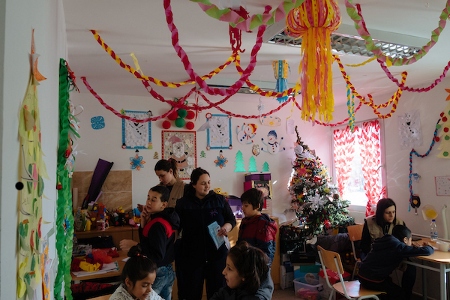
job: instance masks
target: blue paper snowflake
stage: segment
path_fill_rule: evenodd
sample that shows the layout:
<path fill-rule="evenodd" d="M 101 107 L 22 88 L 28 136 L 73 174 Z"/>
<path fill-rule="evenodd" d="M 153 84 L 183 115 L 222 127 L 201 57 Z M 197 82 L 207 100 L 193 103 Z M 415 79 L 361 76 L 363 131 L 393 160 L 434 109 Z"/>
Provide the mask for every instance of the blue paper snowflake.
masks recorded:
<path fill-rule="evenodd" d="M 131 169 L 135 169 L 139 171 L 142 167 L 143 168 L 145 163 L 147 163 L 143 160 L 143 156 L 139 156 L 138 150 L 134 157 L 130 157 L 130 161 Z"/>
<path fill-rule="evenodd" d="M 91 118 L 91 127 L 95 130 L 103 129 L 105 126 L 105 121 L 103 117 L 101 116 L 96 116 Z"/>
<path fill-rule="evenodd" d="M 228 162 L 227 158 L 224 157 L 222 153 L 221 153 L 214 162 L 216 166 L 216 167 L 220 167 L 221 169 L 226 166 L 226 162 L 227 164 Z"/>

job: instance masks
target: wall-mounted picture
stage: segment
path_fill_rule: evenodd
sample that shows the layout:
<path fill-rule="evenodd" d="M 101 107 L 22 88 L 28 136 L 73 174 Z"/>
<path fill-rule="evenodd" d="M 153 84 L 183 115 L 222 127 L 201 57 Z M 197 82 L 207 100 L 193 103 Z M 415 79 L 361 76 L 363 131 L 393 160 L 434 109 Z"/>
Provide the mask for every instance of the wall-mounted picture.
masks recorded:
<path fill-rule="evenodd" d="M 212 114 L 208 113 L 206 116 L 208 124 L 207 129 L 207 150 L 214 149 L 232 149 L 232 144 L 231 121 L 231 116 L 226 115 L 222 114 Z"/>
<path fill-rule="evenodd" d="M 174 158 L 177 162 L 180 179 L 185 180 L 190 179 L 190 175 L 193 169 L 197 168 L 196 151 L 196 131 L 180 131 L 162 130 L 162 158 L 165 159 Z"/>
<path fill-rule="evenodd" d="M 122 119 L 122 149 L 152 149 L 151 122 L 134 122 L 126 119 Z M 147 111 L 140 111 L 122 110 L 122 114 L 132 118 L 140 120 L 148 118 L 151 112 Z"/>

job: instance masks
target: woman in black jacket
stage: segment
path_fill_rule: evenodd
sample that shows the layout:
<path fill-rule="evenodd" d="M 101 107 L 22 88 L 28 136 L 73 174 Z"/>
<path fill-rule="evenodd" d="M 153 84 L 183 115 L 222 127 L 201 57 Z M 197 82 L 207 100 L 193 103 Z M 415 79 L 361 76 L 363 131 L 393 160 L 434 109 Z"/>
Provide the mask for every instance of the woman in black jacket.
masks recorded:
<path fill-rule="evenodd" d="M 221 273 L 225 267 L 228 250 L 225 242 L 217 247 L 209 231 L 208 226 L 216 222 L 218 226 L 217 236 L 219 240 L 230 232 L 236 224 L 235 217 L 226 199 L 210 190 L 210 177 L 208 172 L 201 168 L 197 168 L 192 171 L 190 185 L 186 188 L 184 196 L 178 200 L 175 208 L 180 218 L 180 224 L 181 238 L 175 251 L 179 251 L 176 262 L 178 291 L 179 299 L 198 300 L 202 299 L 203 283 L 206 279 L 206 293 L 209 300 L 225 283 L 224 279 Z"/>

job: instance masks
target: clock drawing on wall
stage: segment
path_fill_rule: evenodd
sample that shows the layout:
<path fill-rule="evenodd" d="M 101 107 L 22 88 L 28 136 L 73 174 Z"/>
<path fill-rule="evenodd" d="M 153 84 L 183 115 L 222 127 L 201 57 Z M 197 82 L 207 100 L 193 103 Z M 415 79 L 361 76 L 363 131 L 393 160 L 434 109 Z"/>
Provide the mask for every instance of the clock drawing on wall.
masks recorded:
<path fill-rule="evenodd" d="M 135 122 L 138 120 L 143 120 L 148 118 L 152 116 L 151 111 L 140 111 L 122 110 L 122 114 L 130 117 L 137 120 L 133 120 L 122 119 L 122 149 L 152 149 L 151 130 L 151 122 Z"/>

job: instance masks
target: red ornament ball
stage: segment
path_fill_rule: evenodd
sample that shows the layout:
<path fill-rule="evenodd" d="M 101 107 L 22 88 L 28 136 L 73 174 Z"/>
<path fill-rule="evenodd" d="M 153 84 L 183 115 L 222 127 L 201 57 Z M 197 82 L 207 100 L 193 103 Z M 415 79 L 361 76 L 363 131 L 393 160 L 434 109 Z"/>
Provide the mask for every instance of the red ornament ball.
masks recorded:
<path fill-rule="evenodd" d="M 178 115 L 177 111 L 173 111 L 173 112 L 169 114 L 168 119 L 173 121 L 177 119 L 178 117 Z"/>
<path fill-rule="evenodd" d="M 164 122 L 163 120 L 162 127 L 165 129 L 169 129 L 171 126 L 171 122 L 167 120 L 165 120 Z"/>
<path fill-rule="evenodd" d="M 186 128 L 186 129 L 190 130 L 194 129 L 194 125 L 195 127 L 194 123 L 189 121 L 190 122 L 187 122 L 185 126 Z"/>
<path fill-rule="evenodd" d="M 187 113 L 186 119 L 189 119 L 190 120 L 195 118 L 195 112 L 191 110 L 188 110 Z"/>

